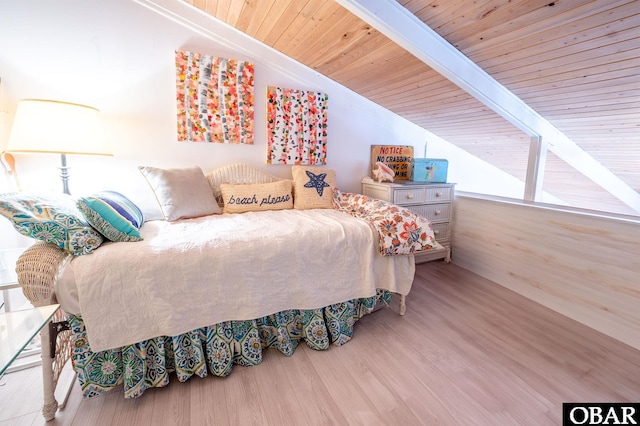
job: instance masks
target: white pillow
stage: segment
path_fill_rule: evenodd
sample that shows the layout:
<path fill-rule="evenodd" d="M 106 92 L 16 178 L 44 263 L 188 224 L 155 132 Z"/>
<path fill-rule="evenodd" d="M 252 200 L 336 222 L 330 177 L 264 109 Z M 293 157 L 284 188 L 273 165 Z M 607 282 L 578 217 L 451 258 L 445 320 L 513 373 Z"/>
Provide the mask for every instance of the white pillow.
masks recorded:
<path fill-rule="evenodd" d="M 176 169 L 162 169 L 153 167 L 139 166 L 139 169 L 151 187 L 159 204 L 165 220 L 174 221 L 183 218 L 189 218 L 222 213 L 214 197 L 205 175 L 199 167 Z"/>

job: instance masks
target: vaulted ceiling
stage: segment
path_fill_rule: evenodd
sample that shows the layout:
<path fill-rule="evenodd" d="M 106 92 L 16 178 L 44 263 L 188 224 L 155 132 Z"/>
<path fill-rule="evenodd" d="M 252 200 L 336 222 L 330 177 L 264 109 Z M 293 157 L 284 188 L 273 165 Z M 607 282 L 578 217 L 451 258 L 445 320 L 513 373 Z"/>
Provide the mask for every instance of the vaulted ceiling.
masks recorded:
<path fill-rule="evenodd" d="M 640 0 L 396 0 L 399 4 L 430 28 L 614 174 L 629 189 L 640 193 Z M 262 42 L 289 56 L 521 180 L 525 180 L 530 136 L 390 38 L 371 20 L 364 21 L 334 0 L 186 0 L 195 6 Z M 543 189 L 574 206 L 600 210 L 603 204 L 610 206 L 607 210 L 625 214 L 639 214 L 626 204 L 550 152 L 547 157 Z"/>

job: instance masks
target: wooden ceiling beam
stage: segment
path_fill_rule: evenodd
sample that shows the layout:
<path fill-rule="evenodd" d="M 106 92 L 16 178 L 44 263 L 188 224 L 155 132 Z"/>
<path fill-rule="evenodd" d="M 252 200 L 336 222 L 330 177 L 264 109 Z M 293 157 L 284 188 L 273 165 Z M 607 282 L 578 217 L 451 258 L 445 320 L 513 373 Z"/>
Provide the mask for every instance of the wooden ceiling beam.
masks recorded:
<path fill-rule="evenodd" d="M 636 211 L 640 213 L 640 194 L 633 189 L 581 148 L 522 100 L 497 81 L 396 1 L 392 0 L 334 0 L 339 4 L 363 20 L 458 86 L 469 93 L 531 137 L 542 138 L 551 151 Z"/>

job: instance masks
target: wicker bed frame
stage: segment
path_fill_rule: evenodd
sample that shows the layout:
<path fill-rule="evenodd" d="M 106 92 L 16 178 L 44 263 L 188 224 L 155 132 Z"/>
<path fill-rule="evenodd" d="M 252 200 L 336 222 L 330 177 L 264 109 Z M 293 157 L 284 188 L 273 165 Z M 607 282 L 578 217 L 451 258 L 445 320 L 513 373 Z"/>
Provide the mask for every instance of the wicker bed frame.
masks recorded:
<path fill-rule="evenodd" d="M 56 280 L 71 256 L 53 244 L 41 242 L 37 242 L 25 251 L 17 261 L 16 269 L 19 282 L 25 295 L 34 306 L 43 306 L 57 303 L 54 287 Z M 70 388 L 61 404 L 56 400 L 55 390 L 62 371 L 71 354 L 71 331 L 67 322 L 69 316 L 60 309 L 48 327 L 44 328 L 41 333 L 42 351 L 42 366 L 44 401 L 42 413 L 47 421 L 52 420 L 59 408 L 63 408 L 66 403 Z M 244 183 L 268 183 L 282 179 L 245 164 L 234 164 L 217 169 L 206 175 L 214 195 L 222 205 L 220 184 L 225 183 L 239 184 Z M 400 294 L 400 315 L 404 315 L 406 308 L 404 296 Z"/>
<path fill-rule="evenodd" d="M 41 242 L 37 242 L 23 253 L 17 262 L 16 269 L 19 282 L 25 295 L 34 306 L 43 306 L 57 303 L 54 287 L 56 280 L 71 256 L 53 244 Z M 67 323 L 68 315 L 60 309 L 48 327 L 44 328 L 41 333 L 42 351 L 42 366 L 44 401 L 42 413 L 47 421 L 52 420 L 59 408 L 63 408 L 66 403 L 69 391 L 60 405 L 56 399 L 55 390 L 62 371 L 71 354 L 71 332 Z M 221 204 L 221 197 L 220 184 L 225 183 L 239 184 L 244 183 L 268 183 L 282 179 L 245 164 L 233 164 L 218 169 L 206 175 L 216 199 Z M 400 315 L 404 314 L 406 309 L 405 298 L 400 296 Z"/>
<path fill-rule="evenodd" d="M 37 242 L 25 251 L 17 261 L 16 270 L 19 282 L 25 295 L 34 306 L 43 306 L 57 303 L 54 286 L 59 273 L 71 256 L 53 244 L 41 242 Z M 56 314 L 49 326 L 44 328 L 41 333 L 43 388 L 44 394 L 43 415 L 47 421 L 52 420 L 57 410 L 65 405 L 68 394 L 60 405 L 55 397 L 55 390 L 62 371 L 70 356 L 70 340 L 71 334 L 67 322 L 68 316 L 61 308 Z M 277 181 L 281 179 L 246 164 L 233 164 L 215 170 L 206 175 L 215 196 L 219 203 L 221 202 L 220 183 L 265 183 Z"/>

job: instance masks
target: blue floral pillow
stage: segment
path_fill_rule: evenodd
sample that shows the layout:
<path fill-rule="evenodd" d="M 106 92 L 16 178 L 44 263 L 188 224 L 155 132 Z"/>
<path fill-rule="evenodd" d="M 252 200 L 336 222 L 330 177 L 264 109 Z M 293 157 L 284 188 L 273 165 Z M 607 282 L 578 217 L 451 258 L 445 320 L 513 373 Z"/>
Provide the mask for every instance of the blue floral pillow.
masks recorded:
<path fill-rule="evenodd" d="M 144 216 L 140 209 L 129 199 L 125 196 L 115 191 L 103 191 L 96 194 L 81 198 L 77 201 L 76 205 L 87 221 L 107 239 L 113 241 L 138 241 L 142 240 L 139 230 L 144 221 Z"/>
<path fill-rule="evenodd" d="M 12 222 L 13 226 L 21 234 L 39 240 L 55 244 L 64 250 L 74 255 L 90 254 L 103 243 L 103 236 L 90 226 L 76 207 L 74 199 L 70 195 L 62 194 L 38 194 L 21 192 L 0 194 L 0 214 Z"/>

